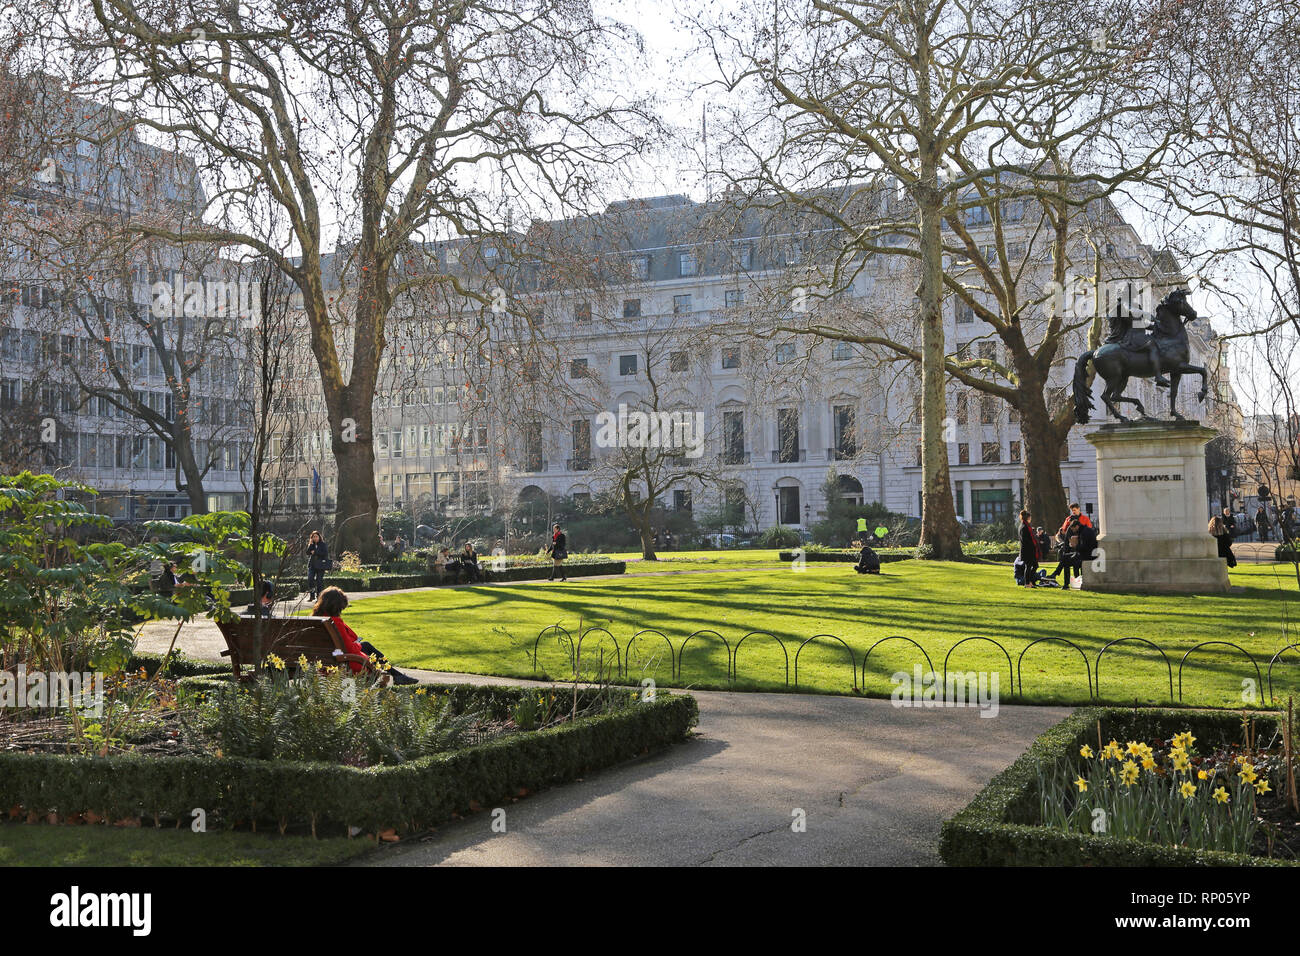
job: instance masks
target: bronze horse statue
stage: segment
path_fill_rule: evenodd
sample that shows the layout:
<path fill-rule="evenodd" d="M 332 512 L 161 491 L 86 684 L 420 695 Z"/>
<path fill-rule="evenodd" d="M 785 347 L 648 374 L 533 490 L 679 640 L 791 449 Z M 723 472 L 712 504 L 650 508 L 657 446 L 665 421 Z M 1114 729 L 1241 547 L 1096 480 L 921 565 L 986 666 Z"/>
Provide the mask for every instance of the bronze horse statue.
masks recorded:
<path fill-rule="evenodd" d="M 1185 323 L 1198 317 L 1188 300 L 1187 290 L 1175 290 L 1157 306 L 1152 332 L 1132 328 L 1132 317 L 1122 315 L 1122 306 L 1110 319 L 1110 333 L 1102 346 L 1079 357 L 1076 363 L 1073 385 L 1076 423 L 1088 423 L 1093 404 L 1087 377 L 1087 365 L 1090 360 L 1095 371 L 1107 383 L 1101 397 L 1110 413 L 1120 421 L 1127 421 L 1116 406 L 1122 403 L 1134 404 L 1144 420 L 1152 420 L 1138 399 L 1123 396 L 1123 392 L 1130 378 L 1154 377 L 1156 385 L 1169 388 L 1171 416 L 1183 420 L 1175 406 L 1181 375 L 1196 373 L 1201 377 L 1201 386 L 1197 399 L 1203 402 L 1207 394 L 1207 373 L 1204 367 L 1188 364 L 1190 353 Z"/>

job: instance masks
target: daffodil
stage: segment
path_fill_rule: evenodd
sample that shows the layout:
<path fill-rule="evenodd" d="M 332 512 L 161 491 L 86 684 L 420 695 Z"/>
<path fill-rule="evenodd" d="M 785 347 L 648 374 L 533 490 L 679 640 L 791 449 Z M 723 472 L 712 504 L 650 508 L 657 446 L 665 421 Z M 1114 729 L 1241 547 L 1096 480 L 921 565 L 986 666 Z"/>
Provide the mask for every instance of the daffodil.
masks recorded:
<path fill-rule="evenodd" d="M 1126 786 L 1130 786 L 1137 781 L 1140 771 L 1138 766 L 1133 760 L 1128 760 L 1123 764 L 1122 773 L 1122 780 Z"/>
<path fill-rule="evenodd" d="M 1088 781 L 1080 775 L 1074 782 L 1080 793 L 1087 791 L 1088 787 Z"/>
<path fill-rule="evenodd" d="M 1198 770 L 1197 774 L 1198 780 L 1206 780 L 1210 777 L 1206 770 Z"/>
<path fill-rule="evenodd" d="M 1180 749 L 1189 749 L 1196 739 L 1190 732 L 1185 732 L 1177 735 L 1173 738 L 1175 746 Z"/>
<path fill-rule="evenodd" d="M 1089 746 L 1085 744 L 1081 747 L 1080 752 L 1080 756 L 1086 758 L 1090 758 L 1093 756 L 1093 752 Z"/>
<path fill-rule="evenodd" d="M 1225 787 L 1219 787 L 1213 794 L 1213 799 L 1214 799 L 1221 804 L 1227 804 L 1230 799 Z"/>
<path fill-rule="evenodd" d="M 1186 754 L 1180 751 L 1174 754 L 1173 759 L 1174 770 L 1181 772 L 1186 772 L 1190 770 L 1191 764 Z"/>
<path fill-rule="evenodd" d="M 1190 798 L 1196 793 L 1196 785 L 1188 781 L 1182 784 L 1179 789 L 1182 796 Z"/>
<path fill-rule="evenodd" d="M 1141 753 L 1141 745 L 1134 741 L 1130 741 L 1127 745 L 1127 753 L 1133 756 L 1139 756 Z"/>
<path fill-rule="evenodd" d="M 1154 759 L 1149 756 L 1142 758 L 1141 763 L 1143 768 L 1149 771 L 1154 771 L 1155 765 Z"/>
<path fill-rule="evenodd" d="M 1256 772 L 1254 767 L 1248 763 L 1243 765 L 1241 770 L 1238 775 L 1245 783 L 1253 783 L 1256 779 Z"/>
<path fill-rule="evenodd" d="M 1270 791 L 1270 786 L 1267 780 L 1263 779 L 1260 779 L 1254 782 L 1254 787 L 1257 793 L 1261 795 Z"/>

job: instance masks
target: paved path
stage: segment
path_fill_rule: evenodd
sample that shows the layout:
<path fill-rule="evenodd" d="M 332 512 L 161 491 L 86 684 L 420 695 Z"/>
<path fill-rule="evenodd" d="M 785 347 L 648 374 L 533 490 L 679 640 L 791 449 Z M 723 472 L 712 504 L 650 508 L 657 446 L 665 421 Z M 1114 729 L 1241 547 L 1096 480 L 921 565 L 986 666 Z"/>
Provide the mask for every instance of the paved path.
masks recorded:
<path fill-rule="evenodd" d="M 484 812 L 443 827 L 418 841 L 383 848 L 361 861 L 361 865 L 524 865 L 547 864 L 746 865 L 936 865 L 940 823 L 970 800 L 989 779 L 1020 755 L 1036 735 L 1069 713 L 1069 708 L 1001 707 L 996 717 L 981 718 L 975 709 L 896 709 L 890 701 L 831 696 L 694 691 L 701 713 L 697 736 L 665 752 L 600 772 L 584 780 L 544 791 L 507 805 L 507 833 L 491 832 L 491 814 Z M 178 645 L 190 656 L 217 659 L 224 643 L 214 624 L 203 619 L 184 627 Z M 423 680 L 523 685 L 529 680 L 411 670 Z M 166 651 L 174 628 L 163 622 L 146 625 L 140 650 Z M 790 830 L 796 807 L 806 814 L 806 833 Z"/>
<path fill-rule="evenodd" d="M 1036 735 L 1068 714 L 1069 708 L 1001 707 L 996 717 L 982 718 L 971 709 L 903 709 L 885 700 L 804 695 L 695 692 L 702 713 L 697 736 L 668 750 L 505 805 L 507 833 L 492 833 L 492 814 L 486 810 L 443 827 L 420 840 L 382 848 L 358 865 L 938 865 L 937 840 L 941 822 L 968 802 L 989 779 L 1020 755 Z M 518 684 L 529 682 L 432 673 L 431 679 Z M 791 831 L 796 807 L 806 813 L 806 832 Z"/>

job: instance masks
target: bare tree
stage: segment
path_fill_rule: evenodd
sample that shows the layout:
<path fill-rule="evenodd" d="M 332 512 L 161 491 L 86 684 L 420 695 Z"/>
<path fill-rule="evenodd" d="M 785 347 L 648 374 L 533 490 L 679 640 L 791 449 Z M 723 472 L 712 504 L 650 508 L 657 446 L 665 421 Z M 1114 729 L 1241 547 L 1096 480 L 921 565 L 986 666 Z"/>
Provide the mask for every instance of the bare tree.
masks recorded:
<path fill-rule="evenodd" d="M 209 186 L 209 209 L 226 212 L 186 235 L 161 227 L 143 231 L 170 242 L 243 246 L 274 264 L 298 288 L 325 399 L 338 475 L 338 512 L 350 518 L 337 545 L 373 554 L 377 546 L 372 407 L 393 302 L 415 283 L 441 283 L 483 301 L 446 263 L 419 254 L 433 238 L 496 234 L 505 224 L 507 203 L 568 206 L 585 201 L 598 170 L 625 157 L 638 143 L 623 130 L 638 108 L 619 102 L 599 102 L 589 78 L 606 67 L 619 31 L 580 5 L 554 0 L 517 8 L 479 0 L 451 3 L 440 0 L 272 0 L 235 6 L 202 0 L 161 7 L 138 0 L 93 0 L 93 24 L 76 24 L 66 35 L 111 56 L 116 67 L 103 92 L 139 108 L 140 124 L 196 153 Z M 248 226 L 273 208 L 282 212 L 286 233 L 269 240 Z M 346 260 L 329 262 L 325 244 L 333 231 Z M 331 298 L 327 289 L 334 277 L 349 283 L 352 293 Z M 54 22 L 68 19 L 55 4 Z"/>
<path fill-rule="evenodd" d="M 775 117 L 767 124 L 737 109 L 721 174 L 762 203 L 791 205 L 832 226 L 832 233 L 816 243 L 791 280 L 803 293 L 828 299 L 875 273 L 894 274 L 887 298 L 910 318 L 899 326 L 882 329 L 877 315 L 851 315 L 851 308 L 786 310 L 772 332 L 808 334 L 882 348 L 918 365 L 924 501 L 921 546 L 936 558 L 960 555 L 948 470 L 946 376 L 1016 407 L 1024 436 L 1031 510 L 1048 513 L 1063 511 L 1058 451 L 1070 424 L 1066 403 L 1053 399 L 1046 380 L 1070 326 L 1059 304 L 1079 253 L 1070 246 L 1082 210 L 1151 167 L 1162 137 L 1125 138 L 1144 108 L 1137 92 L 1163 62 L 1144 55 L 1165 21 L 1144 21 L 1113 4 L 982 2 L 970 3 L 807 0 L 796 5 L 753 3 L 742 16 L 710 30 L 707 41 L 728 91 L 758 92 Z M 943 305 L 948 296 L 973 313 L 1005 349 L 1005 358 L 952 356 L 945 340 Z M 1081 30 L 1080 22 L 1097 23 L 1098 31 Z"/>

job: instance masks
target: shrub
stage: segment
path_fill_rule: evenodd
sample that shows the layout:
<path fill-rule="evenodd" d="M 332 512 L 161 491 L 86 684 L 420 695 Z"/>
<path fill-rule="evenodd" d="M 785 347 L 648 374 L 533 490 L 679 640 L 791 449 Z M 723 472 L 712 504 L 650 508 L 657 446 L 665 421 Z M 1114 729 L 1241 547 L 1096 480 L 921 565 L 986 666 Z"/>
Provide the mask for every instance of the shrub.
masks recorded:
<path fill-rule="evenodd" d="M 801 540 L 798 532 L 791 528 L 783 527 L 774 527 L 766 530 L 760 535 L 756 543 L 761 548 L 790 548 L 799 546 Z"/>

